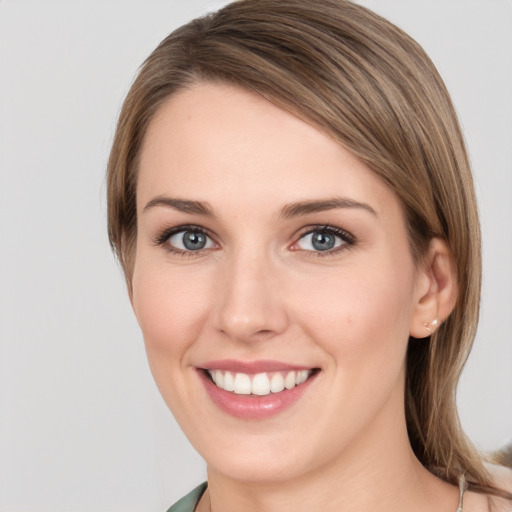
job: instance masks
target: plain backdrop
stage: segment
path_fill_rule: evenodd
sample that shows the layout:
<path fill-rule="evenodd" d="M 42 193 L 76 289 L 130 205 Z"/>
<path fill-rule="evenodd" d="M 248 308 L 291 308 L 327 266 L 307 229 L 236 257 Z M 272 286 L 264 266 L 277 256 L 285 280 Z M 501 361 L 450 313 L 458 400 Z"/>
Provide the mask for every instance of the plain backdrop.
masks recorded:
<path fill-rule="evenodd" d="M 146 362 L 142 339 L 130 309 L 121 274 L 110 253 L 105 232 L 105 165 L 119 108 L 139 65 L 160 40 L 174 28 L 197 15 L 226 3 L 203 0 L 130 1 L 96 0 L 51 1 L 5 0 L 0 1 L 0 333 L 0 512 L 161 511 L 205 478 L 204 464 L 185 439 L 158 394 Z M 363 2 L 404 28 L 424 46 L 446 80 L 462 122 L 475 171 L 484 232 L 484 294 L 481 325 L 473 354 L 462 378 L 459 395 L 462 424 L 481 449 L 495 449 L 512 437 L 512 2 L 508 0 L 368 0 Z"/>

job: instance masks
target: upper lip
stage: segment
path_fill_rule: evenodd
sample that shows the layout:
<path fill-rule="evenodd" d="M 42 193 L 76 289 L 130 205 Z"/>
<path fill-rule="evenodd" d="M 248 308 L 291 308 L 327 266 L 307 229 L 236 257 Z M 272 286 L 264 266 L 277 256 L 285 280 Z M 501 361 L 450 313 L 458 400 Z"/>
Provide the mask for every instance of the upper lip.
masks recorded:
<path fill-rule="evenodd" d="M 267 372 L 290 371 L 310 370 L 314 367 L 271 360 L 245 361 L 226 359 L 223 360 L 209 361 L 197 367 L 206 370 L 220 370 L 238 373 L 254 374 Z"/>

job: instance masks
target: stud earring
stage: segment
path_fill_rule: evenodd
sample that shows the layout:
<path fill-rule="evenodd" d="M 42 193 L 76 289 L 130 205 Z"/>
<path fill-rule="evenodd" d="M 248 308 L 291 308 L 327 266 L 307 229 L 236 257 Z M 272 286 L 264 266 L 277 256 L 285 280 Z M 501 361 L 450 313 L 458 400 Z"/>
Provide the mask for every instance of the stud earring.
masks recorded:
<path fill-rule="evenodd" d="M 430 323 L 428 322 L 424 322 L 425 329 L 430 333 L 432 333 L 434 328 L 436 327 L 438 323 L 438 319 L 436 318 Z"/>

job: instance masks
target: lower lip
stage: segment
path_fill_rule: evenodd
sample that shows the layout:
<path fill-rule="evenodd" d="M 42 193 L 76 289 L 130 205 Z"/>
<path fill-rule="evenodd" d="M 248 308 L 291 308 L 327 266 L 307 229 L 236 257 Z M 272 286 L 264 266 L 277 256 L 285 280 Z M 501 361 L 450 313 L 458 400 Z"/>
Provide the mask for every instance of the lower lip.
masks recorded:
<path fill-rule="evenodd" d="M 206 374 L 205 370 L 198 370 L 199 375 L 211 400 L 223 411 L 232 416 L 243 419 L 256 420 L 268 418 L 278 414 L 290 407 L 298 401 L 309 387 L 317 374 L 313 374 L 305 382 L 291 389 L 286 389 L 278 393 L 271 393 L 265 396 L 247 395 L 241 395 L 226 391 L 216 386 Z"/>

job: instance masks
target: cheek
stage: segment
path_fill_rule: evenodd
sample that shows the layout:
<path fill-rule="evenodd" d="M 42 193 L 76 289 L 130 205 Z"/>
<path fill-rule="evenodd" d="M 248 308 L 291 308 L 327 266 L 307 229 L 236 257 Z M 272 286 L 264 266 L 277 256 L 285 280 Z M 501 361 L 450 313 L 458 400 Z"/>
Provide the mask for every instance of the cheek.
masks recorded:
<path fill-rule="evenodd" d="M 152 364 L 157 360 L 165 364 L 170 360 L 175 363 L 186 363 L 183 359 L 190 344 L 198 337 L 202 318 L 207 314 L 208 292 L 205 281 L 199 276 L 193 279 L 178 270 L 169 271 L 166 265 L 146 265 L 142 262 L 136 266 L 133 281 L 133 307 L 143 334 L 149 359 Z"/>
<path fill-rule="evenodd" d="M 381 365 L 387 359 L 397 360 L 400 364 L 408 341 L 409 323 L 413 300 L 413 265 L 407 264 L 396 270 L 391 264 L 384 273 L 381 266 L 361 266 L 337 273 L 328 279 L 323 279 L 321 286 L 311 281 L 302 284 L 302 298 L 298 303 L 297 316 L 308 331 L 312 338 L 317 340 L 338 364 L 353 368 L 368 366 L 372 360 Z"/>
<path fill-rule="evenodd" d="M 403 403 L 405 359 L 408 341 L 408 327 L 413 295 L 411 274 L 405 267 L 402 274 L 387 273 L 362 267 L 360 272 L 355 269 L 346 273 L 339 273 L 338 279 L 326 280 L 322 287 L 305 285 L 297 317 L 302 318 L 303 330 L 308 330 L 308 336 L 329 355 L 330 364 L 326 375 L 330 389 L 336 389 L 336 398 L 323 404 L 316 416 L 320 423 L 324 417 L 323 429 L 330 432 L 334 423 L 336 432 L 345 432 L 345 437 L 340 442 L 349 442 L 350 436 L 363 429 L 390 399 L 394 400 L 398 412 Z M 344 411 L 352 411 L 350 423 L 345 414 L 340 414 L 340 409 Z"/>

